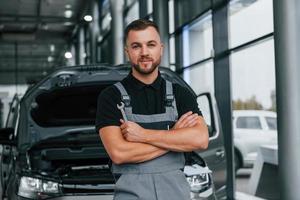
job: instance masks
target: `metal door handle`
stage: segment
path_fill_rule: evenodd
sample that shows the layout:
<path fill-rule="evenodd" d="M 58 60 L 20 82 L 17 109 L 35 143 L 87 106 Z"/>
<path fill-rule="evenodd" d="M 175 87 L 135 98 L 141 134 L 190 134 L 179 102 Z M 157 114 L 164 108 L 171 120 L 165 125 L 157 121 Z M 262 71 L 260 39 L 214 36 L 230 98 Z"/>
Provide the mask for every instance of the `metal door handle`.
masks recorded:
<path fill-rule="evenodd" d="M 223 158 L 225 154 L 225 151 L 223 150 L 217 150 L 215 154 L 218 158 L 219 157 Z"/>

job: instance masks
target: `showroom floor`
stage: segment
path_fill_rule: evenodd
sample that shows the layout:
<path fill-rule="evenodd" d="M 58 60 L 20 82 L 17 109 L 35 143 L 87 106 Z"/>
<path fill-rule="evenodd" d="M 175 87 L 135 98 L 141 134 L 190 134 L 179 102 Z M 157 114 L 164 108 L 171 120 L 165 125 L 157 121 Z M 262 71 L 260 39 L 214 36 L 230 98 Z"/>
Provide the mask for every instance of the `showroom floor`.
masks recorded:
<path fill-rule="evenodd" d="M 248 186 L 252 170 L 252 168 L 248 168 L 250 169 L 242 169 L 238 170 L 236 177 L 236 200 L 263 200 L 262 198 L 256 197 L 249 194 L 248 190 Z"/>

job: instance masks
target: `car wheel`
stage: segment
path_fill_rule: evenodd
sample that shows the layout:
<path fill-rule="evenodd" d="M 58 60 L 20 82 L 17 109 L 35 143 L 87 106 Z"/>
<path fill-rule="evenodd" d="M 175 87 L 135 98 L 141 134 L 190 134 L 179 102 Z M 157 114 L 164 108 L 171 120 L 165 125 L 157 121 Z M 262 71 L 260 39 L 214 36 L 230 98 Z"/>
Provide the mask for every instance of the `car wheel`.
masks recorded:
<path fill-rule="evenodd" d="M 235 150 L 234 157 L 234 162 L 235 172 L 236 172 L 242 167 L 242 163 L 241 158 L 238 152 L 236 151 Z"/>

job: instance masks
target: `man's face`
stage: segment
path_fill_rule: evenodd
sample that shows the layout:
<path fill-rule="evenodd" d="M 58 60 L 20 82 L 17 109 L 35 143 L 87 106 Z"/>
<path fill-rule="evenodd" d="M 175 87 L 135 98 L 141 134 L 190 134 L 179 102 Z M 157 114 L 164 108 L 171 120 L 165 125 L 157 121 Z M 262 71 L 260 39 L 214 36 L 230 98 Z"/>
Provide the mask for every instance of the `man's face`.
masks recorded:
<path fill-rule="evenodd" d="M 157 31 L 153 27 L 149 27 L 143 30 L 133 31 L 132 29 L 128 34 L 128 38 L 127 36 L 125 51 L 132 65 L 136 71 L 142 74 L 150 74 L 157 68 L 161 61 L 162 52 L 163 50 L 163 46 L 160 40 L 160 37 Z"/>

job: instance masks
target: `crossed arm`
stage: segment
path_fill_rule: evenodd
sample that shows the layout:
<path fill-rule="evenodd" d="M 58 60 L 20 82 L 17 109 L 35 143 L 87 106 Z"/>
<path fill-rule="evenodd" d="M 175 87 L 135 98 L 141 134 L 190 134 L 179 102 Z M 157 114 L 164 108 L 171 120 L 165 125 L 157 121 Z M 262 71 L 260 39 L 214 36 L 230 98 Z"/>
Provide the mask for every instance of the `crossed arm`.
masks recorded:
<path fill-rule="evenodd" d="M 155 130 L 145 129 L 133 122 L 120 120 L 122 123 L 120 127 L 116 126 L 108 126 L 100 129 L 99 134 L 106 150 L 112 160 L 115 164 L 132 163 L 138 163 L 150 160 L 160 156 L 170 151 L 186 152 L 198 149 L 205 149 L 208 145 L 208 131 L 203 118 L 191 112 L 183 114 L 171 130 Z"/>

